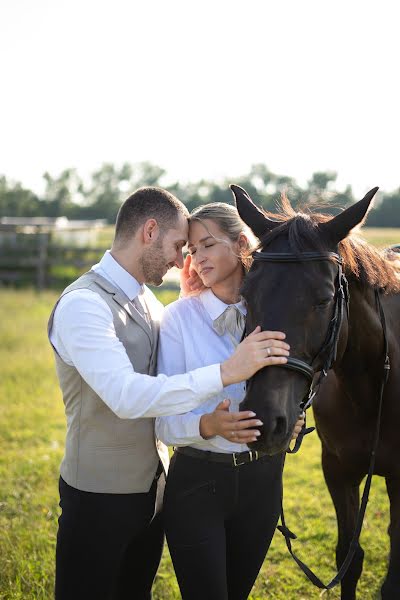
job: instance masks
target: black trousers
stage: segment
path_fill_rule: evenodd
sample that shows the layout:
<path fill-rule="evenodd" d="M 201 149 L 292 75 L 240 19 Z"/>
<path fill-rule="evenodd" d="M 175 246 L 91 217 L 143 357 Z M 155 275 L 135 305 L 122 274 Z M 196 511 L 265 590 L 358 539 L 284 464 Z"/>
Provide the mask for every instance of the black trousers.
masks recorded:
<path fill-rule="evenodd" d="M 260 570 L 274 533 L 280 512 L 281 479 L 283 464 L 283 455 L 268 457 L 237 467 L 190 457 L 175 452 L 170 466 L 164 498 L 164 518 L 167 540 L 183 600 L 243 600 L 247 598 Z"/>
<path fill-rule="evenodd" d="M 121 494 L 111 494 L 84 492 L 71 487 L 61 477 L 59 484 L 61 513 L 57 538 L 55 600 L 149 600 L 151 596 L 151 588 L 161 557 L 164 538 L 162 518 L 155 501 L 162 495 L 165 480 L 163 473 L 158 480 L 154 481 L 149 493 Z"/>

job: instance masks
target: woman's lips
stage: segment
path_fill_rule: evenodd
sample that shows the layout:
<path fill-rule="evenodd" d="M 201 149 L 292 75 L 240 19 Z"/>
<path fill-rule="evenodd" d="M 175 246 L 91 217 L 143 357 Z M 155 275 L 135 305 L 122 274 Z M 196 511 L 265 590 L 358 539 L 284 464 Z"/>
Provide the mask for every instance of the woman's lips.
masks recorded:
<path fill-rule="evenodd" d="M 200 274 L 202 276 L 208 274 L 209 272 L 213 270 L 213 268 L 212 267 L 208 267 L 203 269 L 202 270 Z"/>

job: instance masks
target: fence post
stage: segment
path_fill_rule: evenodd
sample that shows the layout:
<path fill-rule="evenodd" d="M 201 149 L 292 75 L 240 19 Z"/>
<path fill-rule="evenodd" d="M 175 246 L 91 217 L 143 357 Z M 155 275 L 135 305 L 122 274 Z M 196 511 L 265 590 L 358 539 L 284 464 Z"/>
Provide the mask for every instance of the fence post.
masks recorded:
<path fill-rule="evenodd" d="M 43 231 L 38 234 L 38 253 L 37 276 L 37 290 L 43 290 L 45 286 L 46 280 L 47 259 L 48 255 L 49 232 Z"/>

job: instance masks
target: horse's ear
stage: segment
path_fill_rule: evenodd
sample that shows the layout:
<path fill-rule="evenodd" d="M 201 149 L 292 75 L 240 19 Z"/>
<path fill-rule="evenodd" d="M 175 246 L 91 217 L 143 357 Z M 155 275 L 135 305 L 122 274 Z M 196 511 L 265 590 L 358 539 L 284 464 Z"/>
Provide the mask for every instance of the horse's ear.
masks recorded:
<path fill-rule="evenodd" d="M 250 228 L 257 237 L 260 238 L 280 223 L 271 220 L 266 217 L 253 202 L 247 192 L 243 188 L 231 183 L 230 188 L 233 193 L 238 212 L 241 218 Z"/>
<path fill-rule="evenodd" d="M 319 225 L 319 228 L 323 235 L 328 238 L 330 242 L 337 244 L 347 236 L 353 228 L 362 223 L 366 217 L 372 201 L 379 187 L 375 187 L 366 194 L 363 199 L 351 206 L 335 217 L 328 221 Z"/>

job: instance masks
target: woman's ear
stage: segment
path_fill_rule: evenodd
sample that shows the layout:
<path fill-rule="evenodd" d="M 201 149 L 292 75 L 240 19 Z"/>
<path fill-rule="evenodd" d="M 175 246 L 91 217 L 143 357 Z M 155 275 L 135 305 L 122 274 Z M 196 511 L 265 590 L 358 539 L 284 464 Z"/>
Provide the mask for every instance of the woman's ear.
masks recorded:
<path fill-rule="evenodd" d="M 244 232 L 241 232 L 238 240 L 239 250 L 242 251 L 249 249 L 250 245 L 249 239 L 248 238 Z"/>

